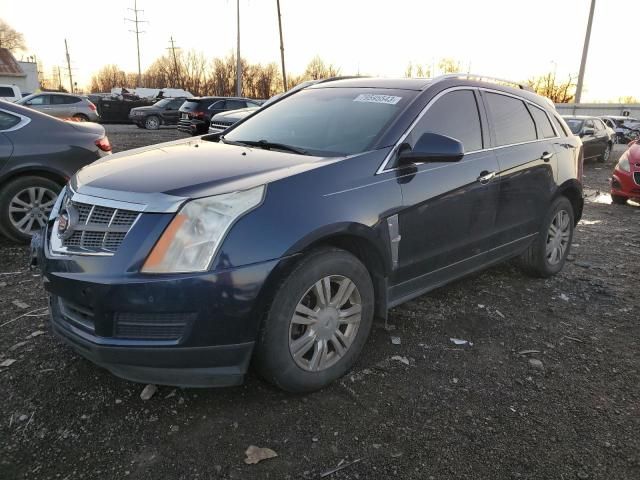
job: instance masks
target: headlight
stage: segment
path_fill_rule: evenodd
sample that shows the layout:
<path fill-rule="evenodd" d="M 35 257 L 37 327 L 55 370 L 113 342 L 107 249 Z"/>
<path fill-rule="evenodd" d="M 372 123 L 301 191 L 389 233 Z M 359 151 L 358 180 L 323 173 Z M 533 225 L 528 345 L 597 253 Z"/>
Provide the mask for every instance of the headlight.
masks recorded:
<path fill-rule="evenodd" d="M 194 200 L 185 204 L 165 230 L 148 257 L 142 269 L 143 273 L 176 273 L 206 271 L 230 226 L 241 216 L 262 202 L 265 187 L 261 186 L 248 190 Z"/>
<path fill-rule="evenodd" d="M 617 165 L 617 168 L 622 171 L 626 172 L 630 172 L 630 165 L 629 161 L 628 156 L 625 152 L 620 159 Z"/>

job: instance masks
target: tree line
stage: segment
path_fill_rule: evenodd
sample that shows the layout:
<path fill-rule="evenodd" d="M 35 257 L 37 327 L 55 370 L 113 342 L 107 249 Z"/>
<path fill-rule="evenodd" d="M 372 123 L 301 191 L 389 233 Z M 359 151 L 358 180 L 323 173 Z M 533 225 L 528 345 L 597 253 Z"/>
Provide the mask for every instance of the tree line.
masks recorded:
<path fill-rule="evenodd" d="M 207 95 L 220 96 L 234 96 L 236 92 L 236 55 L 230 52 L 226 57 L 209 59 L 201 53 L 193 51 L 181 52 L 165 55 L 157 59 L 142 73 L 140 86 L 151 88 L 182 88 L 197 96 Z M 242 95 L 247 97 L 265 99 L 284 90 L 283 83 L 278 64 L 274 62 L 266 64 L 252 63 L 241 57 L 242 73 Z M 111 64 L 104 67 L 92 76 L 89 89 L 93 92 L 109 92 L 112 88 L 125 87 L 132 88 L 138 84 L 138 74 L 131 72 L 126 72 L 116 65 Z M 303 81 L 333 77 L 340 75 L 340 68 L 315 56 L 300 76 L 287 73 L 287 85 L 289 89 Z"/>

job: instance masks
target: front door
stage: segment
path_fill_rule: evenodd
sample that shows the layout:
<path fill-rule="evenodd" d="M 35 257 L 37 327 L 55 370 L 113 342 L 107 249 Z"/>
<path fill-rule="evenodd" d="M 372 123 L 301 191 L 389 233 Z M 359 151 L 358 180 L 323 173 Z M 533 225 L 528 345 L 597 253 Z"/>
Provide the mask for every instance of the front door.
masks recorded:
<path fill-rule="evenodd" d="M 450 163 L 432 162 L 398 170 L 398 181 L 402 184 L 403 210 L 398 217 L 400 238 L 398 267 L 392 279 L 390 302 L 400 301 L 476 268 L 483 264 L 486 250 L 491 246 L 499 191 L 495 176 L 498 170 L 498 165 L 493 151 L 486 151 L 478 100 L 474 91 L 464 89 L 449 91 L 434 101 L 404 141 L 412 147 L 423 133 L 430 132 L 446 135 L 462 142 L 466 153 L 461 161 Z"/>

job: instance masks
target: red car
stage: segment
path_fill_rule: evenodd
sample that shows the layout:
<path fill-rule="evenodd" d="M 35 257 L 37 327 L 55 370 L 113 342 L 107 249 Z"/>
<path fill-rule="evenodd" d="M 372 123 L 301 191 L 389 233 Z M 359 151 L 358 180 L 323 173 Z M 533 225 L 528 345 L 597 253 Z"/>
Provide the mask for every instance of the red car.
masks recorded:
<path fill-rule="evenodd" d="M 615 168 L 612 176 L 610 180 L 612 201 L 616 204 L 624 204 L 630 199 L 640 202 L 640 145 L 634 141 L 626 151 L 621 156 Z"/>

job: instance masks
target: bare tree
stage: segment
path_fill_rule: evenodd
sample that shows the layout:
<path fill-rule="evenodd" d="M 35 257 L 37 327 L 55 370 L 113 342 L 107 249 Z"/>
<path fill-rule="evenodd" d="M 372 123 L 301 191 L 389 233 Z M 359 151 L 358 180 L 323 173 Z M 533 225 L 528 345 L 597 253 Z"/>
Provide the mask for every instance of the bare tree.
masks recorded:
<path fill-rule="evenodd" d="M 19 32 L 14 29 L 7 23 L 4 20 L 0 19 L 0 48 L 5 48 L 13 52 L 22 51 L 26 50 L 26 45 L 25 40 L 23 34 Z"/>
<path fill-rule="evenodd" d="M 461 63 L 458 61 L 451 58 L 442 58 L 438 64 L 438 67 L 443 74 L 457 73 L 461 72 Z"/>
<path fill-rule="evenodd" d="M 622 96 L 618 98 L 618 102 L 624 104 L 633 104 L 640 103 L 640 102 L 636 97 L 632 96 Z"/>
<path fill-rule="evenodd" d="M 333 77 L 340 75 L 340 69 L 332 64 L 326 64 L 317 54 L 309 63 L 306 68 L 304 75 L 308 80 L 315 80 L 328 78 Z"/>
<path fill-rule="evenodd" d="M 115 87 L 127 87 L 127 74 L 116 65 L 111 64 L 105 66 L 95 74 L 92 77 L 90 86 L 90 90 L 94 92 L 108 92 Z"/>
<path fill-rule="evenodd" d="M 525 83 L 537 93 L 550 99 L 555 103 L 569 103 L 573 101 L 575 97 L 576 85 L 574 77 L 570 74 L 566 81 L 558 81 L 555 72 L 551 72 L 544 75 L 531 78 Z"/>

